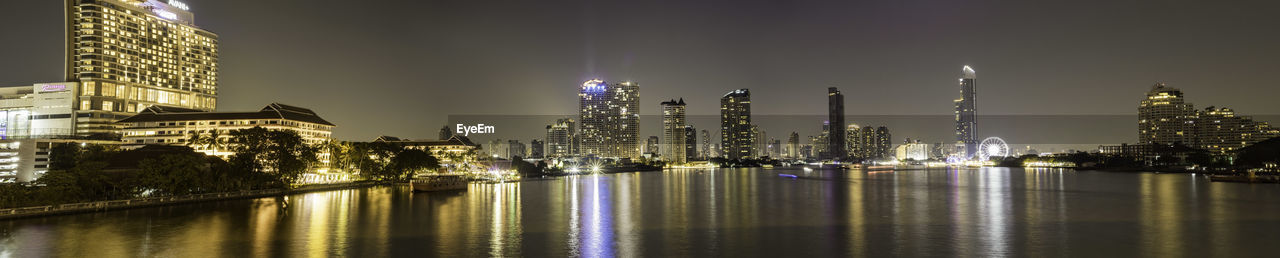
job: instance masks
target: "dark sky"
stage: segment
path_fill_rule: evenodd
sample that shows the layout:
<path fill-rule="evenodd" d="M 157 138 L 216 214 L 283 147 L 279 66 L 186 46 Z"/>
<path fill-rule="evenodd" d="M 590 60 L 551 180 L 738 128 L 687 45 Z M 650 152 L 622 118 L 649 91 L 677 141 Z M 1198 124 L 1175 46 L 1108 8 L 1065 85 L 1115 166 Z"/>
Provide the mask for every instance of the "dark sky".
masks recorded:
<path fill-rule="evenodd" d="M 199 26 L 221 35 L 220 111 L 254 110 L 274 101 L 312 108 L 339 126 L 334 135 L 345 140 L 368 140 L 382 134 L 419 138 L 433 137 L 448 115 L 475 114 L 540 115 L 575 114 L 577 88 L 586 78 L 638 81 L 645 114 L 658 114 L 660 100 L 684 97 L 692 114 L 716 114 L 718 97 L 734 88 L 751 88 L 755 114 L 824 114 L 826 87 L 841 87 L 850 115 L 950 115 L 953 100 L 959 96 L 956 81 L 966 63 L 978 71 L 979 114 L 1134 114 L 1139 97 L 1157 80 L 1183 89 L 1197 106 L 1229 106 L 1244 114 L 1276 114 L 1280 106 L 1276 75 L 1280 68 L 1280 5 L 1272 1 L 829 1 L 481 1 L 188 0 Z M 19 85 L 62 80 L 62 1 L 2 1 L 0 11 L 0 85 Z"/>

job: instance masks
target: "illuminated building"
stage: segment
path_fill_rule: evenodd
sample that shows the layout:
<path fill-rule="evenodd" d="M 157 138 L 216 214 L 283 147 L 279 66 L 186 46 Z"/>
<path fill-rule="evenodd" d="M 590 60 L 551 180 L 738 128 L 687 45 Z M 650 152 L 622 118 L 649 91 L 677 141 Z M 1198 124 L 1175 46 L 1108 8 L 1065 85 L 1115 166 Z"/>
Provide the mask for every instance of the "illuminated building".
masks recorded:
<path fill-rule="evenodd" d="M 516 159 L 517 157 L 522 158 L 527 158 L 526 145 L 522 143 L 518 140 L 508 140 L 506 157 L 512 159 Z"/>
<path fill-rule="evenodd" d="M 1258 142 L 1280 136 L 1280 129 L 1271 126 L 1266 122 L 1256 121 L 1247 116 L 1238 116 L 1231 108 L 1221 108 L 1209 107 L 1197 113 L 1197 135 L 1200 148 L 1214 152 L 1223 153 L 1235 151 Z"/>
<path fill-rule="evenodd" d="M 896 147 L 895 152 L 897 160 L 904 161 L 908 160 L 921 161 L 929 159 L 930 148 L 928 144 L 925 144 L 918 141 L 912 142 L 909 138 L 905 143 Z"/>
<path fill-rule="evenodd" d="M 799 134 L 796 132 L 792 132 L 789 137 L 786 144 L 784 157 L 793 159 L 800 158 L 799 154 L 800 150 L 799 149 L 800 145 L 799 140 Z"/>
<path fill-rule="evenodd" d="M 115 122 L 152 106 L 177 107 L 192 110 L 215 111 L 218 86 L 218 36 L 195 26 L 187 5 L 177 1 L 137 0 L 65 0 L 66 31 L 65 76 L 67 81 L 79 83 L 78 97 L 75 102 L 76 134 L 84 136 L 93 135 L 119 135 L 121 130 Z"/>
<path fill-rule="evenodd" d="M 1163 83 L 1157 83 L 1146 93 L 1146 97 L 1141 101 L 1138 110 L 1139 144 L 1156 144 L 1171 145 L 1177 143 L 1193 146 L 1197 145 L 1195 134 L 1196 120 L 1193 104 L 1186 103 L 1182 93 L 1179 89 L 1168 87 Z"/>
<path fill-rule="evenodd" d="M 868 126 L 863 128 L 857 133 L 860 139 L 858 143 L 858 156 L 864 159 L 883 159 L 890 156 L 891 146 L 891 136 L 887 128 L 883 126 L 875 127 Z"/>
<path fill-rule="evenodd" d="M 686 125 L 684 130 L 685 136 L 685 156 L 686 160 L 699 159 L 700 156 L 698 152 L 697 141 L 698 136 L 697 131 L 694 127 L 690 125 Z"/>
<path fill-rule="evenodd" d="M 647 139 L 644 150 L 644 154 L 648 157 L 653 158 L 659 155 L 660 148 L 660 144 L 661 140 L 658 136 L 649 136 Z"/>
<path fill-rule="evenodd" d="M 544 159 L 544 151 L 545 147 L 543 141 L 535 139 L 530 141 L 529 147 L 529 158 L 534 159 Z"/>
<path fill-rule="evenodd" d="M 662 113 L 663 129 L 661 146 L 662 156 L 664 160 L 673 163 L 678 164 L 687 162 L 686 149 L 686 105 L 682 98 L 679 101 L 675 100 L 666 101 L 661 103 L 663 109 Z"/>
<path fill-rule="evenodd" d="M 547 144 L 547 157 L 558 158 L 572 156 L 577 154 L 574 147 L 576 145 L 575 141 L 576 137 L 574 133 L 575 123 L 573 119 L 567 118 L 558 119 L 554 124 L 547 126 L 547 134 L 546 138 Z"/>
<path fill-rule="evenodd" d="M 156 106 L 148 107 L 134 116 L 119 121 L 123 131 L 122 140 L 127 148 L 145 145 L 180 145 L 189 146 L 199 152 L 224 158 L 234 154 L 230 145 L 231 131 L 260 127 L 270 130 L 284 130 L 296 132 L 302 139 L 305 144 L 317 146 L 332 140 L 331 134 L 335 125 L 325 120 L 309 109 L 273 103 L 256 112 L 206 112 L 188 109 Z M 216 143 L 204 144 L 193 144 L 189 141 L 193 136 L 206 137 L 216 137 Z M 326 161 L 328 156 L 322 152 L 321 160 Z"/>
<path fill-rule="evenodd" d="M 603 80 L 595 79 L 584 82 L 579 91 L 580 109 L 579 118 L 580 126 L 578 135 L 580 143 L 581 154 L 615 158 L 632 158 L 639 157 L 640 150 L 638 145 L 639 110 L 638 85 L 631 82 L 624 82 L 616 84 L 606 84 Z"/>
<path fill-rule="evenodd" d="M 844 95 L 835 87 L 829 87 L 828 94 L 829 121 L 831 126 L 827 127 L 828 142 L 827 155 L 825 158 L 837 160 L 847 158 L 846 128 L 840 125 L 844 125 Z"/>
<path fill-rule="evenodd" d="M 847 124 L 846 131 L 846 136 L 847 152 L 850 156 L 861 157 L 862 149 L 862 136 L 861 127 L 856 124 Z"/>
<path fill-rule="evenodd" d="M 5 87 L 0 88 L 0 139 L 51 138 L 68 138 L 75 135 L 74 101 L 78 90 L 77 83 L 69 82 L 61 83 L 46 83 L 29 86 Z"/>
<path fill-rule="evenodd" d="M 976 154 L 978 141 L 976 125 L 976 73 L 970 66 L 963 66 L 963 77 L 959 79 L 959 84 L 962 98 L 955 100 L 955 114 L 957 143 L 965 146 L 963 155 L 967 158 L 972 157 Z"/>
<path fill-rule="evenodd" d="M 373 141 L 389 143 L 404 148 L 422 150 L 432 155 L 438 159 L 442 165 L 449 167 L 468 162 L 473 161 L 475 155 L 466 155 L 479 149 L 479 145 L 474 143 L 467 137 L 460 135 L 451 135 L 450 138 L 437 140 L 410 140 L 389 136 L 381 136 Z"/>
<path fill-rule="evenodd" d="M 768 156 L 767 141 L 766 132 L 760 129 L 758 125 L 752 124 L 750 130 L 753 137 L 753 148 L 754 152 L 753 156 L 757 157 L 761 157 Z"/>
<path fill-rule="evenodd" d="M 754 152 L 754 137 L 751 132 L 752 126 L 751 121 L 750 92 L 746 89 L 740 89 L 726 93 L 721 99 L 720 109 L 721 113 L 721 146 L 723 149 L 723 156 L 728 159 L 739 159 L 751 157 Z"/>
<path fill-rule="evenodd" d="M 700 131 L 702 135 L 701 158 L 704 159 L 708 159 L 712 157 L 716 157 L 719 156 L 712 152 L 711 137 L 708 130 L 704 129 Z"/>
<path fill-rule="evenodd" d="M 1209 107 L 1202 110 L 1196 110 L 1193 104 L 1186 102 L 1182 92 L 1178 89 L 1160 83 L 1153 86 L 1140 103 L 1138 111 L 1139 137 L 1139 145 L 1155 144 L 1166 145 L 1180 144 L 1210 151 L 1216 153 L 1227 153 L 1280 135 L 1280 131 L 1266 122 L 1256 121 L 1247 116 L 1239 116 L 1230 108 Z"/>

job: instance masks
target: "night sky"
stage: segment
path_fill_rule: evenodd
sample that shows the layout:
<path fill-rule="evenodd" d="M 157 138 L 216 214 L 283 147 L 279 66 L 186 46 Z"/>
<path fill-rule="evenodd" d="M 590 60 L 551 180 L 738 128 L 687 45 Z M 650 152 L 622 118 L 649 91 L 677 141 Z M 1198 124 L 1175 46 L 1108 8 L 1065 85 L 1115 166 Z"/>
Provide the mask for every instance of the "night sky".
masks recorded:
<path fill-rule="evenodd" d="M 691 115 L 716 115 L 719 96 L 732 89 L 751 88 L 755 114 L 826 114 L 826 87 L 839 87 L 845 94 L 848 115 L 950 115 L 962 65 L 972 65 L 978 73 L 978 114 L 1135 114 L 1138 101 L 1154 82 L 1161 81 L 1182 89 L 1196 106 L 1229 106 L 1244 114 L 1276 114 L 1280 107 L 1276 75 L 1280 68 L 1280 3 L 1273 1 L 1116 1 L 630 1 L 376 1 L 288 0 L 238 1 L 188 0 L 198 25 L 221 36 L 219 111 L 255 110 L 273 101 L 311 108 L 339 126 L 333 135 L 344 140 L 370 140 L 382 134 L 431 139 L 449 115 L 478 114 L 533 115 L 575 115 L 577 86 L 595 76 L 609 81 L 630 80 L 640 83 L 643 114 L 658 114 L 662 100 L 684 97 Z M 62 1 L 0 1 L 0 85 L 13 86 L 62 80 L 63 40 Z"/>

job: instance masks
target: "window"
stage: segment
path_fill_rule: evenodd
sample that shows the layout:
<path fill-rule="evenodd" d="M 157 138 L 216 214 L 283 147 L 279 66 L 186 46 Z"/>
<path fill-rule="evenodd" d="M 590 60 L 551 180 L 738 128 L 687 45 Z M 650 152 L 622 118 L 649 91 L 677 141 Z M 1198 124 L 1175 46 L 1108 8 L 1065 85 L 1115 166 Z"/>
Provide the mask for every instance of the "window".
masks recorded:
<path fill-rule="evenodd" d="M 103 101 L 102 106 L 102 110 L 110 111 L 114 111 L 114 103 L 110 101 Z"/>
<path fill-rule="evenodd" d="M 82 100 L 81 103 L 80 110 L 91 110 L 92 108 L 92 102 L 89 100 Z"/>

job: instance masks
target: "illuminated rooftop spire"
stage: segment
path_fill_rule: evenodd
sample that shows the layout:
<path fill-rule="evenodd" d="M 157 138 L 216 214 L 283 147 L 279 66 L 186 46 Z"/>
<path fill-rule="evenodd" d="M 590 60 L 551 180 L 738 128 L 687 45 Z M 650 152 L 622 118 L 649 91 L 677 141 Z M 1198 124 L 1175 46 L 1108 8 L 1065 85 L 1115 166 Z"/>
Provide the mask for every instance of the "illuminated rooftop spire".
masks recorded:
<path fill-rule="evenodd" d="M 964 71 L 963 79 L 976 79 L 976 72 L 969 66 L 967 65 L 963 67 L 963 73 Z"/>

